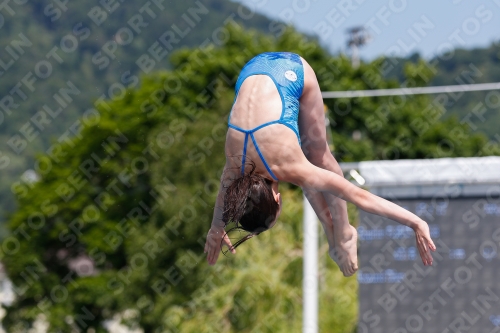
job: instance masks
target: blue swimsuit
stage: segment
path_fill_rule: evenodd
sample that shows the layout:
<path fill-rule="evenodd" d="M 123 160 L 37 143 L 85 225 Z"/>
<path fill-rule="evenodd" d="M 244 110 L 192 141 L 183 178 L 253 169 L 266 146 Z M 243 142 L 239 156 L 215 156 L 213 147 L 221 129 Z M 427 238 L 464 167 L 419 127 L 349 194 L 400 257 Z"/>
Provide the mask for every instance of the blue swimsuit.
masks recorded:
<path fill-rule="evenodd" d="M 254 132 L 264 127 L 274 124 L 281 124 L 287 126 L 295 132 L 300 146 L 300 138 L 298 126 L 299 99 L 302 94 L 304 83 L 304 75 L 303 66 L 299 55 L 293 53 L 283 52 L 270 52 L 260 54 L 251 59 L 243 68 L 238 78 L 235 89 L 236 96 L 234 100 L 235 102 L 240 88 L 245 79 L 250 76 L 261 74 L 269 76 L 273 81 L 277 88 L 282 102 L 282 110 L 280 119 L 264 123 L 252 129 L 246 130 L 234 125 L 229 122 L 231 115 L 229 115 L 228 122 L 229 127 L 246 134 L 245 135 L 241 171 L 242 175 L 244 174 L 247 144 L 249 135 L 258 154 L 267 170 L 273 179 L 278 180 L 272 172 L 259 147 L 254 136 Z"/>

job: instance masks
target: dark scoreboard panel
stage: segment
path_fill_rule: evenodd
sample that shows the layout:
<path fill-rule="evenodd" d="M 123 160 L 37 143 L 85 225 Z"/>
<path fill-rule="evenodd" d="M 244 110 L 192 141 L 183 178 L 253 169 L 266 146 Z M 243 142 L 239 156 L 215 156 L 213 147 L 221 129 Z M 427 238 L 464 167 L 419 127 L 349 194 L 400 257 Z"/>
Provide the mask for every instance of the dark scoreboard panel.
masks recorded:
<path fill-rule="evenodd" d="M 419 216 L 429 224 L 431 235 L 438 249 L 433 253 L 434 263 L 431 267 L 423 266 L 417 249 L 413 230 L 394 221 L 361 211 L 358 232 L 360 242 L 358 279 L 359 285 L 359 318 L 358 333 L 401 333 L 412 332 L 435 333 L 453 333 L 462 332 L 487 333 L 500 332 L 500 198 L 485 198 L 429 199 L 400 200 L 395 202 Z"/>

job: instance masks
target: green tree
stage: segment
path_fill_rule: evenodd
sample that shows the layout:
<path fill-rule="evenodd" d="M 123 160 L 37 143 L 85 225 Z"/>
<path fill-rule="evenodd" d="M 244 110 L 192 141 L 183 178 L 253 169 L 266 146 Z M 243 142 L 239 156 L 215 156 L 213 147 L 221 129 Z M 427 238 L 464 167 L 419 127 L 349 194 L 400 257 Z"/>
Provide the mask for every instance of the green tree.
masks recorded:
<path fill-rule="evenodd" d="M 402 159 L 483 156 L 500 154 L 499 144 L 489 142 L 482 133 L 473 133 L 467 124 L 461 122 L 455 117 L 447 115 L 447 109 L 425 95 L 399 96 L 324 100 L 330 111 L 332 134 L 336 155 L 340 160 L 347 161 Z M 329 64 L 334 76 L 324 81 L 319 79 L 323 91 L 338 90 L 359 90 L 397 88 L 401 85 L 396 81 L 384 79 L 380 71 L 382 64 L 388 60 L 382 58 L 362 65 L 356 69 L 351 67 L 346 57 L 332 58 Z M 404 87 L 426 86 L 433 76 L 433 72 L 426 63 L 420 61 L 416 63 L 407 63 L 404 72 L 405 76 Z"/>
<path fill-rule="evenodd" d="M 428 64 L 434 75 L 426 80 L 426 85 L 434 86 L 500 82 L 500 45 L 498 41 L 485 48 L 465 49 L 456 49 L 442 55 L 437 56 L 430 60 Z M 500 142 L 498 130 L 500 123 L 500 115 L 498 111 L 500 107 L 500 93 L 496 90 L 449 94 L 446 99 L 441 99 L 441 103 L 446 110 L 444 117 L 455 116 L 467 123 L 472 131 L 486 134 L 492 141 Z M 379 68 L 386 78 L 396 78 L 400 82 L 405 82 L 404 68 L 407 64 L 419 61 L 421 55 L 415 54 L 407 58 L 394 58 L 386 59 Z"/>

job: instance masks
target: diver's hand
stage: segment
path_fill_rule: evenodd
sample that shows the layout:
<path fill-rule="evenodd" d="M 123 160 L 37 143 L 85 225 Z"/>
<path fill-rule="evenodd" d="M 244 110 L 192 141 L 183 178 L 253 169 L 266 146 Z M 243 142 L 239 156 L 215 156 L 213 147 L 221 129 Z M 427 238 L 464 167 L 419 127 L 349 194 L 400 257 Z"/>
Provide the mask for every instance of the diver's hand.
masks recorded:
<path fill-rule="evenodd" d="M 423 262 L 427 266 L 432 265 L 433 259 L 430 251 L 436 251 L 436 247 L 433 242 L 431 238 L 429 228 L 427 223 L 422 220 L 421 222 L 417 223 L 413 229 L 415 233 L 417 246 L 418 250 Z"/>
<path fill-rule="evenodd" d="M 210 265 L 214 265 L 217 261 L 221 250 L 221 245 L 226 244 L 229 248 L 232 254 L 236 253 L 235 249 L 233 248 L 230 240 L 224 229 L 225 228 L 220 228 L 212 226 L 208 232 L 205 246 L 204 251 L 207 255 L 207 260 Z"/>

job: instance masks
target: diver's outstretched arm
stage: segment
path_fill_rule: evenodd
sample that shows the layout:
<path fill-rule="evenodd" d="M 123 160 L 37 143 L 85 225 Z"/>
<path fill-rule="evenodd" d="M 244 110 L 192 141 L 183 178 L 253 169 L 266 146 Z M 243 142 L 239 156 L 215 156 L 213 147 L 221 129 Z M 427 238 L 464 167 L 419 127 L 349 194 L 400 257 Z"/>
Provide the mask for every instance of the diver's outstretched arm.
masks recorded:
<path fill-rule="evenodd" d="M 432 257 L 430 251 L 435 251 L 436 248 L 430 236 L 430 232 L 427 223 L 414 214 L 403 208 L 389 201 L 375 195 L 352 184 L 347 180 L 340 176 L 332 172 L 317 167 L 312 164 L 305 157 L 296 159 L 297 162 L 290 165 L 282 175 L 283 180 L 293 183 L 305 189 L 311 189 L 319 191 L 326 191 L 330 193 L 354 204 L 367 212 L 386 217 L 409 227 L 415 231 L 417 246 L 424 265 L 432 265 Z"/>

